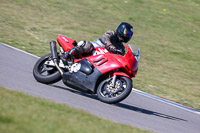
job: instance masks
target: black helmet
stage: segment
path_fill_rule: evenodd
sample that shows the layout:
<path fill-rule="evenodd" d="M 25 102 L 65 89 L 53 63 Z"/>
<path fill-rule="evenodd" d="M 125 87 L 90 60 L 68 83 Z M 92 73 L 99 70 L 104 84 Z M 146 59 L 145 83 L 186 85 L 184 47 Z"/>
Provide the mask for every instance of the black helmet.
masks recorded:
<path fill-rule="evenodd" d="M 120 41 L 127 43 L 131 38 L 133 34 L 134 30 L 132 25 L 126 22 L 121 22 L 123 23 L 119 24 L 116 30 L 117 35 Z"/>

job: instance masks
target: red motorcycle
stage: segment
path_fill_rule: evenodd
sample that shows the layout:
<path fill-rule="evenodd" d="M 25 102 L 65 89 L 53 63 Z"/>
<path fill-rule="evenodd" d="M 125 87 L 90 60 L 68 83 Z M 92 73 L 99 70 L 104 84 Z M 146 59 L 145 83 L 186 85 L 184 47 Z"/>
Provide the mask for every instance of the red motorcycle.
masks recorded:
<path fill-rule="evenodd" d="M 67 64 L 64 64 L 61 58 L 62 54 L 63 54 L 72 48 L 77 45 L 75 40 L 65 36 L 59 35 L 57 39 L 60 46 L 60 51 L 61 52 L 57 53 L 56 42 L 52 40 L 50 43 L 51 53 L 44 56 L 39 59 L 36 63 L 33 69 L 33 74 L 35 78 L 38 82 L 49 84 L 54 83 L 62 79 L 64 84 L 74 89 L 78 89 L 78 90 L 92 94 L 96 94 L 100 101 L 111 104 L 119 102 L 125 99 L 130 93 L 132 89 L 132 82 L 131 78 L 135 76 L 137 72 L 138 68 L 138 63 L 140 56 L 140 50 L 137 46 L 133 45 L 125 45 L 126 50 L 126 54 L 124 56 L 108 52 L 104 47 L 96 47 L 94 51 L 89 55 L 85 55 L 81 57 L 77 57 L 73 59 L 74 60 L 69 59 Z"/>

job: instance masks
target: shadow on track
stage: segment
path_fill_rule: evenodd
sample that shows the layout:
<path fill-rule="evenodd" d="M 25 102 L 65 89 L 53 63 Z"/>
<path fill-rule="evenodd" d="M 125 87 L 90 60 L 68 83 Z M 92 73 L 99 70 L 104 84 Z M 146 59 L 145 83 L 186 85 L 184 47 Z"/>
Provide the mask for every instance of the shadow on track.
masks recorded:
<path fill-rule="evenodd" d="M 148 110 L 141 108 L 133 106 L 123 103 L 116 103 L 118 104 L 113 104 L 114 106 L 122 108 L 133 111 L 142 113 L 150 115 L 152 115 L 167 119 L 179 121 L 183 121 L 187 122 L 187 120 L 186 120 L 172 116 L 156 112 L 149 110 Z M 97 100 L 98 100 L 97 96 L 95 95 L 90 94 L 86 93 L 73 89 L 71 89 L 69 88 L 56 85 L 50 85 L 50 86 L 65 90 L 69 91 L 73 93 L 77 94 L 90 98 Z"/>
<path fill-rule="evenodd" d="M 98 100 L 97 96 L 96 95 L 92 95 L 78 90 L 72 89 L 69 88 L 56 85 L 50 85 L 50 86 L 54 87 L 65 90 L 69 91 L 73 93 L 77 94 L 90 98 L 97 100 Z"/>
<path fill-rule="evenodd" d="M 115 106 L 126 109 L 142 113 L 150 115 L 154 115 L 160 117 L 172 120 L 180 121 L 184 121 L 187 122 L 187 120 L 186 120 L 172 116 L 156 112 L 144 109 L 137 107 L 132 106 L 127 104 L 122 103 L 118 103 L 116 104 L 115 105 Z"/>

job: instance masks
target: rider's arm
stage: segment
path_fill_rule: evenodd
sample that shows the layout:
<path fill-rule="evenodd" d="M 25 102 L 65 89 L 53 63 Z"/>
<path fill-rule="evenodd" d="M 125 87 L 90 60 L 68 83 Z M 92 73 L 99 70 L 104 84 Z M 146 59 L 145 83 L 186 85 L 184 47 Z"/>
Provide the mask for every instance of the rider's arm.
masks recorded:
<path fill-rule="evenodd" d="M 111 38 L 115 33 L 115 31 L 110 30 L 106 32 L 98 39 L 102 42 L 100 43 L 104 44 L 106 47 L 106 44 L 113 44 L 111 42 Z"/>
<path fill-rule="evenodd" d="M 113 37 L 115 33 L 115 31 L 111 30 L 110 30 L 106 32 L 98 39 L 100 40 L 102 44 L 104 44 L 106 49 L 110 52 L 117 54 L 119 54 L 123 55 L 124 53 L 125 52 L 121 49 L 117 49 L 111 42 L 112 35 Z"/>
<path fill-rule="evenodd" d="M 107 45 L 105 44 L 110 43 L 111 45 L 111 39 L 110 41 L 111 37 L 115 34 L 115 31 L 111 30 L 110 30 L 106 32 L 98 39 L 100 40 L 102 44 Z"/>
<path fill-rule="evenodd" d="M 115 33 L 115 31 L 111 30 L 110 30 L 106 32 L 98 39 L 100 40 L 102 44 L 104 44 L 106 49 L 111 52 L 113 52 L 115 51 L 113 50 L 117 48 L 113 45 L 112 44 L 110 38 L 111 40 L 111 38 Z"/>

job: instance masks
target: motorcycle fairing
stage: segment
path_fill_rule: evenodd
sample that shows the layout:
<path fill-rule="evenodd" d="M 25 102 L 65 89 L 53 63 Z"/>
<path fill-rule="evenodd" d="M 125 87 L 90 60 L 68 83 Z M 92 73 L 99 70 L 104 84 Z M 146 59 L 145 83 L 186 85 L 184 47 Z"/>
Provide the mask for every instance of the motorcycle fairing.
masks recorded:
<path fill-rule="evenodd" d="M 136 60 L 134 55 L 133 54 L 131 48 L 130 50 L 130 46 L 129 48 L 126 44 L 125 46 L 127 49 L 127 53 L 125 55 L 126 62 L 130 62 L 126 64 L 127 68 L 126 66 L 127 70 L 127 71 L 131 77 L 135 77 L 136 73 L 137 75 L 138 67 L 138 61 Z"/>
<path fill-rule="evenodd" d="M 109 54 L 111 53 L 107 54 L 105 57 L 105 54 L 103 54 L 95 56 L 88 57 L 87 59 L 96 67 L 103 73 L 106 73 L 113 70 L 123 67 L 123 66 L 120 62 L 120 61 L 115 58 L 115 56 L 119 56 L 120 55 L 113 54 Z"/>
<path fill-rule="evenodd" d="M 131 49 L 126 45 L 124 46 L 127 48 L 127 52 L 124 56 L 115 54 L 113 54 L 109 52 L 104 48 L 103 47 L 99 47 L 95 48 L 96 50 L 93 54 L 93 56 L 86 57 L 94 66 L 100 70 L 103 74 L 108 72 L 114 70 L 121 68 L 123 68 L 125 72 L 128 76 L 126 77 L 135 77 L 136 73 L 137 73 L 138 63 L 135 58 L 133 54 L 132 53 Z"/>
<path fill-rule="evenodd" d="M 64 84 L 68 86 L 76 89 L 79 90 L 87 92 L 95 93 L 96 87 L 96 86 L 98 83 L 99 78 L 103 75 L 97 68 L 93 67 L 89 63 L 87 59 L 84 59 L 77 63 L 81 63 L 82 64 L 80 70 L 77 72 L 69 73 L 71 72 L 65 72 L 63 75 L 63 80 Z"/>
<path fill-rule="evenodd" d="M 66 52 L 72 48 L 77 45 L 77 44 L 76 40 L 72 39 L 61 34 L 59 34 L 57 38 L 57 40 L 60 46 L 62 46 L 62 47 Z"/>

